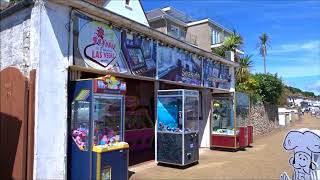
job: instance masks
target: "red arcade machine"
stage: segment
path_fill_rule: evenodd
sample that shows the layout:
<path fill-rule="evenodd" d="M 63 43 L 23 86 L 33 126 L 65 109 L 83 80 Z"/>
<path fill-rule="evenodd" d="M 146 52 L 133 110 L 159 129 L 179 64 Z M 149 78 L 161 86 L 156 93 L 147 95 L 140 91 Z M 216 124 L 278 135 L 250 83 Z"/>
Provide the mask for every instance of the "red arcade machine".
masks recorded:
<path fill-rule="evenodd" d="M 219 148 L 232 149 L 236 150 L 240 148 L 245 148 L 249 146 L 253 141 L 253 126 L 248 126 L 249 100 L 247 96 L 242 96 L 237 93 L 236 96 L 236 115 L 234 115 L 234 111 L 233 96 L 218 97 L 214 97 L 214 100 L 212 101 L 211 118 L 211 148 Z"/>

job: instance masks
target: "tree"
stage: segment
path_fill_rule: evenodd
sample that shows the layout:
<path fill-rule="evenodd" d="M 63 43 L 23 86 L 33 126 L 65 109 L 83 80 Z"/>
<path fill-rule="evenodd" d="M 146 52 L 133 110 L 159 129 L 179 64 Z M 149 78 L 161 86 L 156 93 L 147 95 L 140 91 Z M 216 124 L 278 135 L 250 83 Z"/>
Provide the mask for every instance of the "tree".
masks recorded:
<path fill-rule="evenodd" d="M 247 55 L 244 57 L 239 59 L 239 67 L 236 73 L 236 77 L 237 83 L 242 83 L 248 80 L 248 79 L 250 75 L 250 68 L 252 67 L 252 63 L 251 59 L 252 55 Z"/>
<path fill-rule="evenodd" d="M 236 49 L 241 49 L 243 44 L 243 38 L 238 34 L 234 31 L 232 35 L 231 35 L 225 39 L 222 46 L 218 48 L 214 48 L 212 52 L 222 57 L 225 57 L 225 52 L 228 51 L 233 51 L 235 55 L 235 60 L 236 62 L 239 58 L 236 55 Z"/>
<path fill-rule="evenodd" d="M 267 46 L 269 46 L 269 36 L 265 33 L 264 33 L 260 36 L 259 37 L 259 46 L 260 54 L 263 58 L 264 64 L 264 72 L 266 75 L 266 62 L 267 50 Z"/>
<path fill-rule="evenodd" d="M 234 32 L 231 36 L 227 37 L 223 43 L 224 49 L 227 51 L 234 51 L 234 53 L 236 49 L 238 49 L 242 48 L 243 42 L 243 38 L 238 34 L 234 31 Z"/>
<path fill-rule="evenodd" d="M 260 96 L 262 101 L 266 103 L 277 104 L 279 103 L 280 99 L 284 89 L 284 84 L 283 86 L 282 80 L 277 77 L 277 74 L 273 75 L 268 73 L 269 74 L 259 74 L 261 73 L 253 75 L 254 80 L 256 81 L 258 85 L 256 90 L 254 92 Z"/>

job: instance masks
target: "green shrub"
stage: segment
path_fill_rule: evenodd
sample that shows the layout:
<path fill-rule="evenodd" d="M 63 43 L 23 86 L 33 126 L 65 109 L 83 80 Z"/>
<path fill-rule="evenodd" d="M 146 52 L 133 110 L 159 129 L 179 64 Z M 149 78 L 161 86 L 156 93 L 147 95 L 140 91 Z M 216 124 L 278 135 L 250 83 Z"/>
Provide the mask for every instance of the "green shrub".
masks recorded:
<path fill-rule="evenodd" d="M 281 79 L 277 77 L 277 74 L 274 75 L 270 74 L 261 74 L 257 73 L 259 74 L 250 75 L 250 76 L 247 81 L 241 83 L 237 83 L 236 86 L 236 91 L 240 92 L 244 92 L 249 94 L 252 103 L 260 102 L 272 104 L 278 104 L 280 103 L 284 88 L 284 86 Z"/>
<path fill-rule="evenodd" d="M 258 73 L 258 74 L 253 75 L 253 79 L 257 82 L 258 85 L 256 91 L 255 89 L 255 93 L 259 95 L 261 98 L 262 102 L 267 103 L 274 104 L 278 104 L 280 100 L 284 87 L 284 86 L 281 79 L 277 77 L 277 74 L 273 75 L 268 73 L 269 74 L 262 74 Z"/>

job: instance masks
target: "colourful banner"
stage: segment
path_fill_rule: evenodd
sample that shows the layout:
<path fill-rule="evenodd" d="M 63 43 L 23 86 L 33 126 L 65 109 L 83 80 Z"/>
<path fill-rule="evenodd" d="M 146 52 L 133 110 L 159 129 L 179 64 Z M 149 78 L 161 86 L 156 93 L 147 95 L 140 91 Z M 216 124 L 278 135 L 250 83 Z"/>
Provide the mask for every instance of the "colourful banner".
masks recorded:
<path fill-rule="evenodd" d="M 158 54 L 159 52 L 158 61 L 158 78 L 173 81 L 200 86 L 201 84 L 201 60 L 187 52 L 174 48 L 159 45 L 158 48 Z"/>
<path fill-rule="evenodd" d="M 209 87 L 225 89 L 229 89 L 230 87 L 231 77 L 229 71 L 229 66 L 221 63 L 217 61 L 214 61 L 206 59 L 204 60 L 203 61 L 203 82 L 205 87 Z"/>
<path fill-rule="evenodd" d="M 143 38 L 135 34 L 131 34 L 127 33 L 124 31 L 122 34 L 122 50 L 125 57 L 132 73 L 136 75 L 151 77 L 155 77 L 156 75 L 156 65 L 157 51 L 156 42 L 150 39 Z"/>
<path fill-rule="evenodd" d="M 220 62 L 208 60 L 202 60 L 186 51 L 176 48 L 158 45 L 156 41 L 134 34 L 122 30 L 122 34 L 119 29 L 108 25 L 102 22 L 95 21 L 85 15 L 76 13 L 73 17 L 73 36 L 74 45 L 73 49 L 74 65 L 87 67 L 119 73 L 128 73 L 136 75 L 155 78 L 156 76 L 160 79 L 178 82 L 192 85 L 201 86 L 202 84 L 206 87 L 229 89 L 231 78 L 229 71 L 229 66 L 220 63 Z M 203 72 L 203 81 L 202 79 Z"/>
<path fill-rule="evenodd" d="M 74 38 L 76 42 L 74 44 L 74 48 L 75 64 L 77 65 L 84 66 L 101 70 L 105 70 L 113 72 L 125 73 L 129 72 L 124 58 L 121 50 L 121 46 L 120 41 L 121 35 L 120 31 L 104 23 L 96 21 L 93 21 L 87 18 L 76 18 L 75 23 L 76 25 L 74 30 L 76 31 Z"/>

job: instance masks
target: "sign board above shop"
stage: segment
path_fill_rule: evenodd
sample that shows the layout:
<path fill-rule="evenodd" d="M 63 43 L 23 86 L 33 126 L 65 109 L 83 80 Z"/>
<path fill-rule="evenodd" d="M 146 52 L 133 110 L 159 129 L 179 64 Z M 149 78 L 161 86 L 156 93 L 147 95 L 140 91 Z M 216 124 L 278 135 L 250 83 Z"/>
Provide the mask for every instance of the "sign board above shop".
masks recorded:
<path fill-rule="evenodd" d="M 121 49 L 120 45 L 120 41 L 117 36 L 115 31 L 109 26 L 103 23 L 95 21 L 91 21 L 83 25 L 79 32 L 78 43 L 79 51 L 83 59 L 87 65 L 93 68 L 100 69 L 109 69 L 115 71 L 119 70 L 114 69 L 120 57 L 120 53 Z"/>
<path fill-rule="evenodd" d="M 80 13 L 74 13 L 73 17 L 74 47 L 74 65 L 112 72 L 130 74 L 158 79 L 178 82 L 183 84 L 213 88 L 230 89 L 231 76 L 229 70 L 229 66 L 216 61 L 200 58 L 197 55 L 178 48 L 161 45 L 156 41 L 138 34 L 129 32 L 110 26 L 105 23 L 94 20 Z"/>

